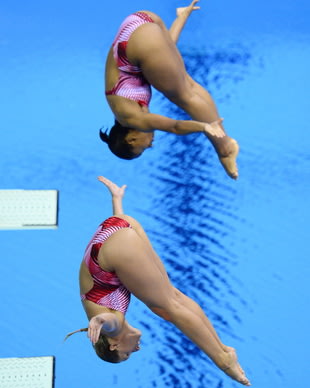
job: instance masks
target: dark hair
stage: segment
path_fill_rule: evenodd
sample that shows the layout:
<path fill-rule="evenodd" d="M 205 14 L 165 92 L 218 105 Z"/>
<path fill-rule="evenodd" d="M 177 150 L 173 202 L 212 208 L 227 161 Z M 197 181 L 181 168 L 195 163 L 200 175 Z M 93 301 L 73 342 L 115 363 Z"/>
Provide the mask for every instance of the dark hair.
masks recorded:
<path fill-rule="evenodd" d="M 104 133 L 101 127 L 99 134 L 102 141 L 108 144 L 108 146 L 111 152 L 120 158 L 130 160 L 140 156 L 133 152 L 132 146 L 125 141 L 125 138 L 131 129 L 123 126 L 115 119 L 115 124 L 110 130 L 109 134 L 107 134 L 107 129 Z"/>
<path fill-rule="evenodd" d="M 105 361 L 112 363 L 117 363 L 121 362 L 119 355 L 117 350 L 110 350 L 110 344 L 107 339 L 107 337 L 102 334 L 101 333 L 98 340 L 93 346 L 94 348 L 98 357 Z"/>

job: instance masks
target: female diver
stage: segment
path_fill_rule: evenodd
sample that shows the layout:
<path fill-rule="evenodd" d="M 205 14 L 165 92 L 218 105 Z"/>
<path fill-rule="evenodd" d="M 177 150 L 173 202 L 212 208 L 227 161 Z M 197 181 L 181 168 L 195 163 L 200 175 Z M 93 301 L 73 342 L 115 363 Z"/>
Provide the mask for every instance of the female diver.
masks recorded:
<path fill-rule="evenodd" d="M 98 356 L 106 361 L 116 363 L 127 360 L 132 353 L 139 350 L 141 332 L 129 324 L 125 318 L 125 314 L 129 305 L 131 292 L 139 299 L 153 312 L 176 326 L 206 354 L 210 357 L 217 366 L 233 379 L 244 385 L 251 385 L 238 362 L 235 350 L 223 344 L 216 333 L 212 325 L 198 304 L 174 287 L 170 281 L 163 264 L 153 248 L 146 234 L 140 224 L 133 218 L 123 214 L 122 205 L 122 200 L 126 186 L 119 187 L 101 175 L 98 179 L 108 188 L 112 196 L 113 216 L 104 221 L 99 227 L 86 248 L 83 260 L 80 269 L 80 291 L 83 306 L 89 320 L 89 327 L 77 331 L 88 331 L 88 336 Z"/>
<path fill-rule="evenodd" d="M 105 92 L 108 103 L 115 117 L 115 124 L 108 133 L 100 131 L 101 139 L 106 142 L 113 153 L 122 159 L 132 159 L 139 156 L 152 145 L 155 130 L 170 132 L 178 135 L 182 135 L 198 132 L 204 133 L 212 143 L 225 170 L 231 178 L 237 179 L 238 175 L 236 160 L 239 149 L 237 142 L 226 134 L 214 102 L 207 91 L 187 74 L 183 60 L 176 46 L 179 35 L 192 11 L 201 8 L 194 5 L 199 1 L 193 0 L 189 6 L 177 9 L 177 17 L 169 31 L 159 16 L 149 11 L 139 11 L 127 17 L 120 26 L 112 46 L 107 56 L 105 72 Z M 193 120 L 176 120 L 160 115 L 150 113 L 148 107 L 151 97 L 151 89 L 151 85 L 189 115 Z"/>

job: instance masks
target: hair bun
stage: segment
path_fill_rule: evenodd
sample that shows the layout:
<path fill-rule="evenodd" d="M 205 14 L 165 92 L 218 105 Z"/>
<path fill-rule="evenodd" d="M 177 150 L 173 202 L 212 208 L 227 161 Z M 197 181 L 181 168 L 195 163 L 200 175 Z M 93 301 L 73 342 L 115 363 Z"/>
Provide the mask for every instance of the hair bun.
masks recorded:
<path fill-rule="evenodd" d="M 102 128 L 100 128 L 99 133 L 100 138 L 103 142 L 108 143 L 109 143 L 109 134 L 108 136 L 107 131 L 106 129 L 103 133 Z"/>

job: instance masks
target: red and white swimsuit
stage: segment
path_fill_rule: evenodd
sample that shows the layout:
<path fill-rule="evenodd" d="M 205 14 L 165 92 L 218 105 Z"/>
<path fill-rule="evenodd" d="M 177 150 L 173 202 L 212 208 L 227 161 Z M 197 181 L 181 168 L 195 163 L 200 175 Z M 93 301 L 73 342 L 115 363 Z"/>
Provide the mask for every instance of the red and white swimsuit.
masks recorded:
<path fill-rule="evenodd" d="M 144 12 L 136 12 L 125 19 L 121 25 L 115 38 L 113 44 L 113 54 L 119 70 L 119 78 L 115 86 L 110 90 L 105 92 L 106 95 L 117 95 L 137 102 L 141 105 L 148 106 L 151 98 L 151 89 L 150 85 L 144 77 L 140 68 L 131 64 L 126 55 L 126 48 L 131 35 L 137 28 L 146 23 L 151 23 L 155 22 Z"/>
<path fill-rule="evenodd" d="M 130 300 L 130 293 L 126 287 L 120 281 L 115 272 L 104 271 L 99 265 L 98 260 L 98 254 L 101 246 L 112 234 L 121 229 L 126 228 L 131 228 L 131 226 L 126 220 L 116 217 L 110 217 L 101 224 L 100 225 L 86 248 L 83 260 L 87 266 L 94 282 L 93 288 L 85 294 L 81 294 L 81 300 L 89 300 L 99 305 L 121 312 L 125 314 L 128 308 Z"/>

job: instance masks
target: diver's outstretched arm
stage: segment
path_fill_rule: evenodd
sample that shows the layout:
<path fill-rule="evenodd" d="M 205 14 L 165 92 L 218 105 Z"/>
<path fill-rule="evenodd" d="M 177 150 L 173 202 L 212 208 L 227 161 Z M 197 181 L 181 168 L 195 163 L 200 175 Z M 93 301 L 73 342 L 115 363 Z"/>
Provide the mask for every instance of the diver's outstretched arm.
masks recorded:
<path fill-rule="evenodd" d="M 119 119 L 119 121 L 123 126 L 136 129 L 145 132 L 149 132 L 154 130 L 158 130 L 179 135 L 187 135 L 187 134 L 203 132 L 208 137 L 220 138 L 225 136 L 225 133 L 222 128 L 221 125 L 223 118 L 218 118 L 211 123 L 191 120 L 176 120 L 157 114 L 140 112 L 136 113 L 126 118 L 126 120 Z"/>
<path fill-rule="evenodd" d="M 181 7 L 177 8 L 176 13 L 177 11 L 177 17 L 172 24 L 169 30 L 170 35 L 172 39 L 176 44 L 177 42 L 180 34 L 188 18 L 193 10 L 197 10 L 201 8 L 200 7 L 194 5 L 200 0 L 193 0 L 189 6 L 185 7 Z"/>
<path fill-rule="evenodd" d="M 124 214 L 122 204 L 123 197 L 127 186 L 125 184 L 121 187 L 118 186 L 114 183 L 108 179 L 102 176 L 99 176 L 98 179 L 101 182 L 108 188 L 111 194 L 112 198 L 113 215 L 120 215 Z"/>

